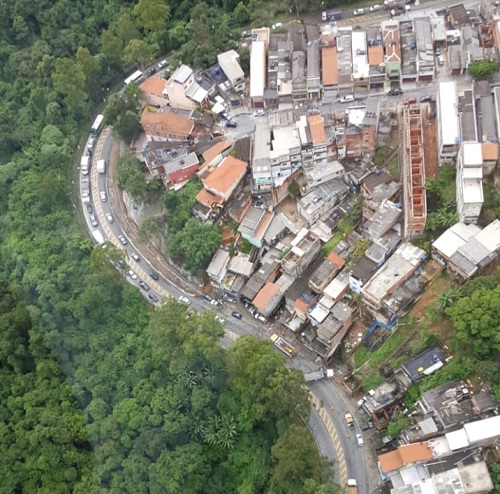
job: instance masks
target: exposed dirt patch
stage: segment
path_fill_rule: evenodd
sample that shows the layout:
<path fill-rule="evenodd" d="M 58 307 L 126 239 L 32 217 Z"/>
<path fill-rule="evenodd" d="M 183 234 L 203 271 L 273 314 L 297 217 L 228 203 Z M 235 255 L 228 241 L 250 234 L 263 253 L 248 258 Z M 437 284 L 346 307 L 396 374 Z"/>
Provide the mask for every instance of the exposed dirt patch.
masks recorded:
<path fill-rule="evenodd" d="M 437 152 L 436 129 L 436 119 L 430 119 L 428 110 L 423 111 L 424 139 L 424 148 L 425 170 L 425 179 L 437 178 L 439 173 L 438 157 Z"/>

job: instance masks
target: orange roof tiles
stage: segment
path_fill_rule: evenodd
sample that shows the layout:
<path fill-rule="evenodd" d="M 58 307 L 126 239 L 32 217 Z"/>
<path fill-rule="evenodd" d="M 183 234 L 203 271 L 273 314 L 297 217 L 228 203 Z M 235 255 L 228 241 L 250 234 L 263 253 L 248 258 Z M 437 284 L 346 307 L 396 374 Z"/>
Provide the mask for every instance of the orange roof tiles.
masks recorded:
<path fill-rule="evenodd" d="M 206 163 L 210 163 L 214 158 L 225 150 L 229 148 L 233 143 L 232 141 L 228 140 L 217 142 L 217 143 L 205 151 L 202 155 Z"/>
<path fill-rule="evenodd" d="M 215 190 L 223 195 L 227 193 L 235 184 L 235 182 L 239 182 L 243 178 L 246 173 L 247 168 L 247 164 L 243 161 L 230 156 L 228 156 L 222 161 L 220 165 L 209 174 L 204 181 L 204 187 Z"/>
<path fill-rule="evenodd" d="M 207 190 L 203 188 L 203 190 L 202 188 L 198 194 L 197 193 L 196 199 L 199 203 L 203 204 L 208 207 L 212 207 L 215 204 L 220 204 L 223 202 L 223 198 L 213 194 Z"/>
<path fill-rule="evenodd" d="M 482 146 L 482 155 L 483 161 L 497 161 L 498 159 L 498 145 L 495 143 L 483 143 Z"/>
<path fill-rule="evenodd" d="M 318 144 L 325 143 L 326 139 L 326 135 L 323 118 L 321 114 L 317 114 L 313 115 L 309 115 L 308 118 L 311 135 L 312 140 L 313 144 Z"/>
<path fill-rule="evenodd" d="M 372 46 L 368 47 L 368 59 L 369 65 L 376 66 L 383 64 L 384 60 L 384 50 L 382 45 L 377 45 L 379 46 Z"/>
<path fill-rule="evenodd" d="M 156 126 L 160 127 L 162 131 L 171 133 L 189 135 L 194 126 L 194 122 L 184 117 L 174 113 L 166 111 L 164 112 L 160 112 L 144 111 L 141 116 L 141 124 L 146 125 Z"/>
<path fill-rule="evenodd" d="M 427 442 L 416 443 L 399 447 L 397 450 L 381 455 L 378 458 L 382 472 L 387 473 L 399 469 L 408 464 L 414 463 L 431 459 L 433 457 L 432 452 Z"/>
<path fill-rule="evenodd" d="M 338 64 L 337 47 L 322 47 L 322 67 L 323 85 L 338 85 Z"/>
<path fill-rule="evenodd" d="M 310 305 L 301 298 L 297 298 L 294 303 L 295 309 L 300 311 L 305 312 L 308 310 L 309 306 Z"/>
<path fill-rule="evenodd" d="M 340 269 L 344 267 L 346 263 L 345 259 L 344 259 L 332 251 L 327 257 L 327 259 L 337 266 Z"/>
<path fill-rule="evenodd" d="M 160 77 L 156 76 L 151 76 L 144 81 L 140 86 L 143 92 L 162 97 L 164 96 L 163 92 L 166 86 L 166 80 Z"/>
<path fill-rule="evenodd" d="M 261 289 L 257 294 L 253 300 L 253 305 L 259 310 L 264 310 L 275 295 L 280 291 L 278 286 L 271 282 L 267 282 Z"/>
<path fill-rule="evenodd" d="M 266 232 L 274 217 L 274 213 L 270 211 L 266 211 L 263 217 L 259 223 L 253 236 L 257 239 L 262 239 L 264 236 Z"/>

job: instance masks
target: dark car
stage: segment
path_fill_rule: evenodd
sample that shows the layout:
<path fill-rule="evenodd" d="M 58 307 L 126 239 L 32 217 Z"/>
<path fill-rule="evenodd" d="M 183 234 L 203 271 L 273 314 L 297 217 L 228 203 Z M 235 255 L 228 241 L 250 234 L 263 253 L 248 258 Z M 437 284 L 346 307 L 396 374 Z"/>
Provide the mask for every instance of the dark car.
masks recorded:
<path fill-rule="evenodd" d="M 231 303 L 236 304 L 237 302 L 236 298 L 231 295 L 227 294 L 223 294 L 224 298 Z"/>
<path fill-rule="evenodd" d="M 139 285 L 143 290 L 147 292 L 148 290 L 149 292 L 150 288 L 148 284 L 141 280 L 140 282 L 139 280 Z"/>
<path fill-rule="evenodd" d="M 88 212 L 88 213 L 92 214 L 93 212 L 93 207 L 91 203 L 87 203 L 86 207 Z"/>
<path fill-rule="evenodd" d="M 242 317 L 241 313 L 234 311 L 233 311 L 231 315 L 236 318 L 238 319 L 242 319 Z"/>
<path fill-rule="evenodd" d="M 434 101 L 433 100 L 432 96 L 424 96 L 419 99 L 419 102 L 423 103 L 428 102 Z"/>
<path fill-rule="evenodd" d="M 235 128 L 237 127 L 237 123 L 235 122 L 229 121 L 226 123 L 226 127 L 229 128 Z"/>
<path fill-rule="evenodd" d="M 393 88 L 388 91 L 387 95 L 390 96 L 395 96 L 400 95 L 404 92 L 400 89 L 402 88 L 396 87 L 398 88 Z"/>
<path fill-rule="evenodd" d="M 156 272 L 152 271 L 150 274 L 150 277 L 155 280 L 157 281 L 159 280 L 159 276 Z"/>
<path fill-rule="evenodd" d="M 159 300 L 157 296 L 153 293 L 149 293 L 148 296 L 148 297 L 152 302 L 157 303 L 159 302 Z"/>

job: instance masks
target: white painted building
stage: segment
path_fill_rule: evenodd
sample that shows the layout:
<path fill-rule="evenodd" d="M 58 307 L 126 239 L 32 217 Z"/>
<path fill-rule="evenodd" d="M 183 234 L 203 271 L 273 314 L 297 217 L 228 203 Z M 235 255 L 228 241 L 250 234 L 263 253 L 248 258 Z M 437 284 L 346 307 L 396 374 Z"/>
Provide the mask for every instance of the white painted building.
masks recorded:
<path fill-rule="evenodd" d="M 449 163 L 453 161 L 457 155 L 460 145 L 460 126 L 457 103 L 458 101 L 456 84 L 453 80 L 449 82 L 443 82 L 439 83 L 437 95 L 438 129 L 438 157 L 439 163 Z"/>
<path fill-rule="evenodd" d="M 482 143 L 462 143 L 457 158 L 456 187 L 456 192 L 457 212 L 459 216 L 459 221 L 468 224 L 472 223 L 476 224 L 479 218 L 484 200 L 482 179 L 483 175 Z"/>
<path fill-rule="evenodd" d="M 264 41 L 254 41 L 251 46 L 250 69 L 250 98 L 254 107 L 264 107 L 264 90 L 266 86 L 266 46 Z"/>

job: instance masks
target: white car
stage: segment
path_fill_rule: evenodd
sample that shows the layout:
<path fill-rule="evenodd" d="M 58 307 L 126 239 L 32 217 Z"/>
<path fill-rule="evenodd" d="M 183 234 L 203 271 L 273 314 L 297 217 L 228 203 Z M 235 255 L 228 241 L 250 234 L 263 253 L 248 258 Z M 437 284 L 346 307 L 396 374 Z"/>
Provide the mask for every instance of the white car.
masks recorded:
<path fill-rule="evenodd" d="M 359 16 L 364 14 L 364 9 L 362 8 L 358 9 L 355 9 L 353 12 L 354 17 L 355 16 Z"/>
<path fill-rule="evenodd" d="M 123 235 L 119 235 L 118 237 L 119 241 L 123 244 L 121 245 L 127 245 L 127 240 Z"/>
<path fill-rule="evenodd" d="M 179 301 L 184 304 L 188 305 L 192 304 L 191 303 L 190 299 L 185 296 L 181 295 L 179 297 Z"/>
<path fill-rule="evenodd" d="M 261 109 L 258 109 L 254 111 L 254 116 L 265 116 L 266 114 L 265 110 Z"/>
<path fill-rule="evenodd" d="M 138 254 L 136 253 L 132 253 L 131 256 L 136 262 L 140 262 L 140 258 Z"/>
<path fill-rule="evenodd" d="M 129 275 L 131 279 L 136 280 L 138 277 L 136 273 L 132 270 L 130 270 L 128 271 L 128 275 Z"/>
<path fill-rule="evenodd" d="M 107 200 L 107 196 L 105 191 L 100 191 L 100 197 L 102 202 L 106 202 Z"/>
<path fill-rule="evenodd" d="M 224 324 L 225 322 L 225 321 L 221 316 L 217 315 L 215 316 L 215 320 L 219 322 L 220 324 Z"/>
<path fill-rule="evenodd" d="M 106 218 L 109 223 L 113 223 L 114 221 L 113 217 L 110 213 L 106 213 Z"/>
<path fill-rule="evenodd" d="M 382 8 L 381 5 L 377 4 L 370 6 L 370 12 L 372 12 L 380 10 Z"/>
<path fill-rule="evenodd" d="M 363 446 L 364 444 L 364 442 L 361 434 L 357 432 L 356 437 L 358 445 L 359 446 Z"/>
<path fill-rule="evenodd" d="M 342 96 L 339 100 L 340 103 L 345 103 L 352 102 L 356 99 L 354 99 L 354 95 L 350 94 L 349 94 Z"/>

